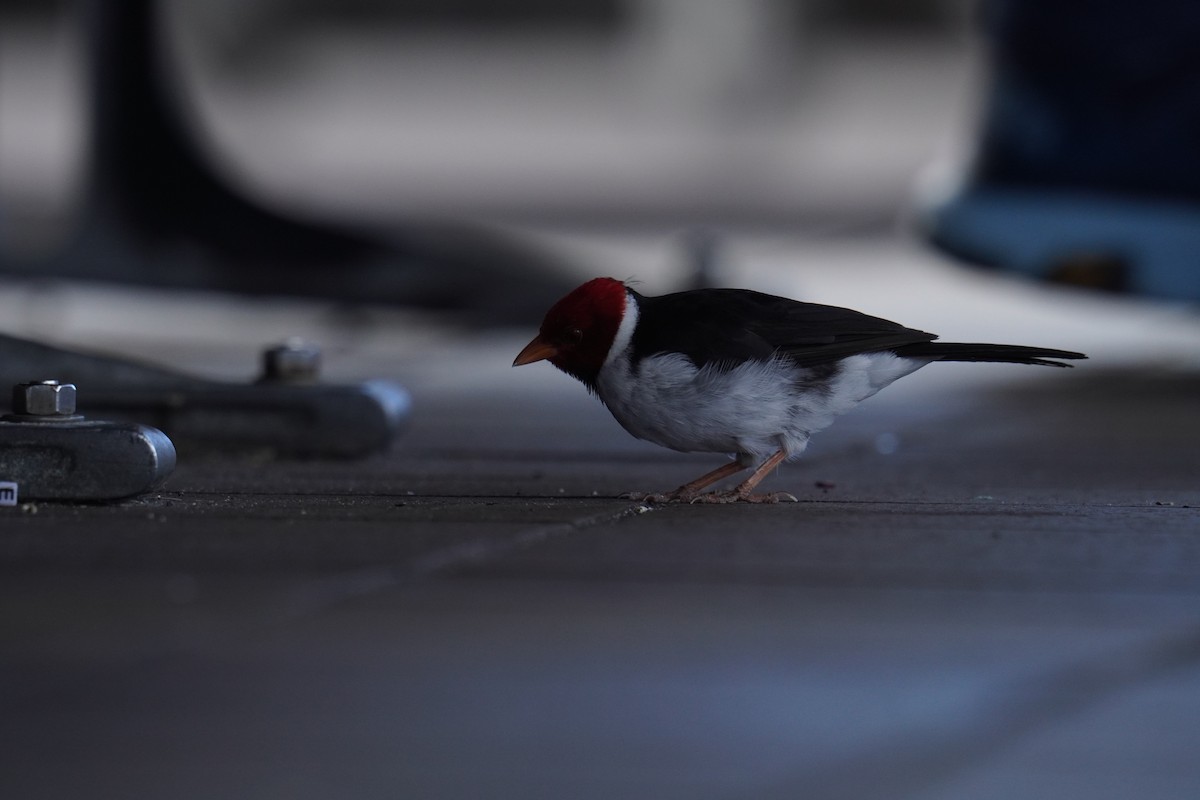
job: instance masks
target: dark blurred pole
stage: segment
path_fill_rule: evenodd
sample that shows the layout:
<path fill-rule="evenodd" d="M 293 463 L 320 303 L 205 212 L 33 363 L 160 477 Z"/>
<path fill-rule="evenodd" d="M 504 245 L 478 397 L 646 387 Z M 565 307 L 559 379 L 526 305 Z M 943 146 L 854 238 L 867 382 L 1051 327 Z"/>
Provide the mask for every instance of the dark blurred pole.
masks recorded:
<path fill-rule="evenodd" d="M 86 207 L 89 213 L 102 215 L 107 223 L 123 224 L 136 217 L 144 222 L 136 233 L 165 235 L 168 230 L 179 227 L 176 209 L 162 202 L 146 202 L 153 198 L 173 197 L 179 211 L 196 213 L 204 206 L 195 193 L 207 195 L 210 201 L 223 190 L 199 164 L 201 158 L 191 134 L 165 106 L 169 103 L 164 61 L 156 46 L 159 39 L 158 4 L 152 0 L 84 0 L 84 22 L 89 65 L 90 143 Z"/>
<path fill-rule="evenodd" d="M 85 23 L 90 66 L 92 122 L 89 175 L 84 207 L 84 232 L 108 246 L 130 245 L 152 257 L 179 255 L 169 251 L 180 247 L 203 254 L 204 270 L 189 277 L 219 288 L 253 292 L 294 291 L 307 270 L 339 263 L 346 266 L 385 255 L 379 248 L 342 230 L 297 223 L 263 207 L 231 188 L 226 178 L 213 170 L 211 150 L 199 146 L 196 125 L 187 123 L 189 108 L 163 46 L 162 3 L 155 0 L 86 0 Z M 156 264 L 155 272 L 187 266 L 174 259 Z M 109 262 L 107 269 L 121 269 L 121 264 Z"/>

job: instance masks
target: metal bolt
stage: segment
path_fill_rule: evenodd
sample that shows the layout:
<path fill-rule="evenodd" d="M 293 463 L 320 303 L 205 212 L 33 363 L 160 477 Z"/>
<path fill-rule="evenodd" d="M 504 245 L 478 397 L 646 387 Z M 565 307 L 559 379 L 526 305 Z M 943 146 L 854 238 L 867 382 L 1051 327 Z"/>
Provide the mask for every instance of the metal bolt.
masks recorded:
<path fill-rule="evenodd" d="M 18 384 L 13 389 L 12 404 L 14 413 L 20 415 L 47 417 L 67 417 L 75 415 L 76 405 L 76 385 L 69 383 L 61 383 L 55 380 L 45 380 L 37 382 Z"/>
<path fill-rule="evenodd" d="M 278 345 L 265 349 L 263 353 L 263 369 L 262 380 L 270 382 L 297 383 L 311 382 L 316 380 L 320 371 L 321 351 L 317 345 L 297 337 L 292 337 Z"/>

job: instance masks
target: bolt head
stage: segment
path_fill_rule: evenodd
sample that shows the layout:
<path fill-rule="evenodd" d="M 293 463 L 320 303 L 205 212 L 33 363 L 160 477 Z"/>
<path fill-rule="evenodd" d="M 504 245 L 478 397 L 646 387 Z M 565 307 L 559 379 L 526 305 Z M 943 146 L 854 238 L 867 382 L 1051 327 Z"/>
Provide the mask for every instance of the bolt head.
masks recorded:
<path fill-rule="evenodd" d="M 13 410 L 16 414 L 32 416 L 58 417 L 73 416 L 76 410 L 76 385 L 69 383 L 61 383 L 52 379 L 30 383 L 18 384 L 13 391 Z"/>
<path fill-rule="evenodd" d="M 280 344 L 266 349 L 263 354 L 263 379 L 268 381 L 291 382 L 303 382 L 316 380 L 320 372 L 321 351 L 317 345 L 298 338 L 291 338 Z"/>

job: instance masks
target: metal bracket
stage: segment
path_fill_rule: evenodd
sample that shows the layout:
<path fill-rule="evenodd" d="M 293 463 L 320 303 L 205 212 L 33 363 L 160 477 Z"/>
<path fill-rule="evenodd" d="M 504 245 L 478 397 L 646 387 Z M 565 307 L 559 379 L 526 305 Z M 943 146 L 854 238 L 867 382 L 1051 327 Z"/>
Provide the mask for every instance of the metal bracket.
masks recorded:
<path fill-rule="evenodd" d="M 3 505 L 13 505 L 19 500 L 56 500 L 93 501 L 114 500 L 140 494 L 159 486 L 173 471 L 177 456 L 171 440 L 159 430 L 143 425 L 89 420 L 75 413 L 75 385 L 53 381 L 16 385 L 13 395 L 14 413 L 0 417 L 0 478 L 4 483 Z"/>
<path fill-rule="evenodd" d="M 92 501 L 116 500 L 144 493 L 158 487 L 174 470 L 176 455 L 172 442 L 162 432 L 148 426 L 100 421 L 52 422 L 17 422 L 0 419 L 0 478 L 16 485 L 14 499 Z"/>
<path fill-rule="evenodd" d="M 409 395 L 400 385 L 387 381 L 369 381 L 352 385 L 328 385 L 315 382 L 319 352 L 310 345 L 292 341 L 266 351 L 264 375 L 258 383 L 239 383 L 202 379 L 160 367 L 107 356 L 62 349 L 0 334 L 0 383 L 16 384 L 33 376 L 51 374 L 62 381 L 84 386 L 85 412 L 97 416 L 159 427 L 185 454 L 203 450 L 267 452 L 276 456 L 361 457 L 387 448 L 402 428 L 412 407 Z"/>

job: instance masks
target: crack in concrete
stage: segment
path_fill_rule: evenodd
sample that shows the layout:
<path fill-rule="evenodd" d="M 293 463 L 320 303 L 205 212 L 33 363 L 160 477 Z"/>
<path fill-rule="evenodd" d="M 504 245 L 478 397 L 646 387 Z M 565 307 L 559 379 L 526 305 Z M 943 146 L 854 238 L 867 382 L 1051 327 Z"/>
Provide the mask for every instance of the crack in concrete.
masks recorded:
<path fill-rule="evenodd" d="M 430 551 L 402 565 L 365 568 L 309 581 L 304 587 L 292 593 L 285 602 L 284 618 L 295 619 L 321 612 L 344 602 L 364 597 L 471 566 L 478 565 L 514 552 L 599 526 L 616 524 L 653 511 L 655 507 L 636 503 L 615 512 L 606 512 L 560 522 L 536 525 L 506 537 L 489 537 L 460 542 Z"/>

